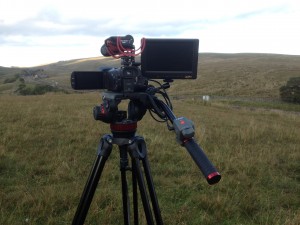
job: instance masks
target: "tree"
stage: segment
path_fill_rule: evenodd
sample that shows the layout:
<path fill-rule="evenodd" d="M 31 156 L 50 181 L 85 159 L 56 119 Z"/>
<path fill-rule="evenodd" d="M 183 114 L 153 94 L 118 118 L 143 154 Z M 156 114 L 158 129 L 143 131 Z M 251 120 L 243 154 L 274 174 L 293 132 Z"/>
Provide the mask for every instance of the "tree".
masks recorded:
<path fill-rule="evenodd" d="M 296 103 L 300 103 L 300 77 L 293 77 L 288 80 L 286 85 L 280 87 L 280 95 L 282 100 L 287 102 Z"/>
<path fill-rule="evenodd" d="M 21 83 L 18 88 L 16 92 L 21 95 L 40 95 L 44 94 L 48 92 L 54 92 L 58 91 L 58 89 L 54 87 L 47 85 L 40 85 L 28 86 L 27 87 L 25 83 Z"/>

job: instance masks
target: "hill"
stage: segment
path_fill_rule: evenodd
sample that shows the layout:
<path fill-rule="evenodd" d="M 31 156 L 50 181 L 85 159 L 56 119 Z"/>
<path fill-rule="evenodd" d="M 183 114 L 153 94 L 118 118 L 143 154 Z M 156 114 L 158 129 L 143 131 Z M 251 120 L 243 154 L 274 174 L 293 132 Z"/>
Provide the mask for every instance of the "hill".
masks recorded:
<path fill-rule="evenodd" d="M 271 98 L 275 99 L 279 98 L 279 90 L 280 86 L 284 85 L 290 77 L 300 76 L 300 56 L 294 56 L 270 54 L 199 54 L 198 78 L 195 82 L 183 81 L 173 86 L 177 93 L 200 94 L 204 94 L 222 96 L 233 96 L 259 98 Z M 188 86 L 188 92 L 186 89 Z"/>
<path fill-rule="evenodd" d="M 252 54 L 248 53 L 234 54 L 204 53 L 199 54 L 198 73 L 198 78 L 195 80 L 176 80 L 171 86 L 170 93 L 174 95 L 203 95 L 226 96 L 279 99 L 279 88 L 286 83 L 289 78 L 300 76 L 300 56 L 283 55 L 275 54 Z M 0 93 L 12 93 L 18 83 L 8 85 L 3 83 L 6 78 L 12 76 L 17 73 L 24 73 L 24 70 L 41 70 L 47 75 L 38 81 L 41 82 L 55 83 L 64 88 L 70 88 L 69 80 L 71 72 L 75 70 L 98 70 L 100 66 L 119 67 L 121 62 L 115 59 L 102 57 L 97 57 L 93 58 L 79 59 L 65 61 L 61 61 L 56 63 L 30 68 L 10 68 L 0 67 Z"/>

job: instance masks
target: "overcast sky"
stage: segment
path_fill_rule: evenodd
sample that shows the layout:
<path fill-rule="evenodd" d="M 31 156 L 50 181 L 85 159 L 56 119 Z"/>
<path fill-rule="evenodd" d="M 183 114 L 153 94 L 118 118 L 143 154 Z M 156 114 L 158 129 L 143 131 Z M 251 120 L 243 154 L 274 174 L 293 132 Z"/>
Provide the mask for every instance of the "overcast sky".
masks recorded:
<path fill-rule="evenodd" d="M 157 0 L 116 0 L 112 1 L 104 0 L 21 0 L 0 0 L 0 66 L 30 66 L 72 59 L 100 56 L 99 50 L 105 39 L 110 36 L 131 34 L 135 39 L 135 46 L 139 47 L 141 38 L 198 38 L 200 42 L 199 52 L 214 52 L 227 53 L 250 52 L 287 54 L 300 55 L 300 0 L 294 0 Z"/>

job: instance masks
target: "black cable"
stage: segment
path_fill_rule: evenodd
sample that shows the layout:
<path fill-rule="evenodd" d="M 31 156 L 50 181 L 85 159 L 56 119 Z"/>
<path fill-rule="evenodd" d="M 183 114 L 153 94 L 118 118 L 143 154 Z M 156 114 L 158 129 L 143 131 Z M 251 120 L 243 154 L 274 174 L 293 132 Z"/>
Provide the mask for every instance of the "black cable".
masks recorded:
<path fill-rule="evenodd" d="M 155 80 L 148 80 L 154 82 L 159 85 L 159 87 L 149 86 L 149 95 L 148 95 L 152 108 L 149 109 L 149 112 L 152 118 L 158 122 L 167 122 L 167 125 L 169 129 L 172 129 L 168 123 L 168 119 L 166 116 L 165 112 L 156 104 L 155 99 L 157 99 L 157 97 L 153 95 L 158 94 L 159 94 L 164 98 L 164 102 L 172 109 L 172 104 L 170 99 L 165 89 L 170 86 L 168 85 L 163 85 L 159 82 Z M 155 115 L 156 114 L 160 119 L 156 118 Z"/>

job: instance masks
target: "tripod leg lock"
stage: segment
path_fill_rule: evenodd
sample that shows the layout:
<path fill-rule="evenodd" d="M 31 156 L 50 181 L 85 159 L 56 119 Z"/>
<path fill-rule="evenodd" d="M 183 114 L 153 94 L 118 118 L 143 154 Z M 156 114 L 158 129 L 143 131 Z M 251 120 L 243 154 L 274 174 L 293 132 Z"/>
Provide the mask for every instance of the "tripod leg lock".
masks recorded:
<path fill-rule="evenodd" d="M 142 159 L 146 158 L 147 154 L 147 150 L 145 141 L 143 137 L 137 136 L 133 139 L 132 144 L 128 145 L 129 154 L 130 153 L 132 157 L 140 159 Z"/>
<path fill-rule="evenodd" d="M 109 156 L 112 150 L 113 137 L 111 135 L 107 134 L 103 136 L 100 141 L 98 146 L 97 153 L 98 156 L 102 156 L 107 159 Z"/>

